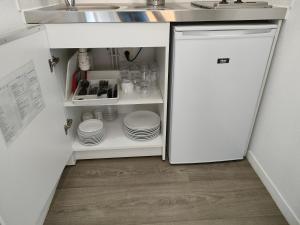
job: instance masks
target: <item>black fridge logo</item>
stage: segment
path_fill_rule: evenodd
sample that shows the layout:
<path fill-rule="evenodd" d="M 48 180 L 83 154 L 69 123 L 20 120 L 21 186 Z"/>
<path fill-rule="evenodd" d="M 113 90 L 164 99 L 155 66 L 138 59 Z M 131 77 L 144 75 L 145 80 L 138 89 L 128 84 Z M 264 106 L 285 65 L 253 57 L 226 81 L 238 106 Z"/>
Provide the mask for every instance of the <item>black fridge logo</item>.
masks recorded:
<path fill-rule="evenodd" d="M 230 58 L 219 58 L 217 61 L 218 64 L 228 64 L 230 62 Z"/>

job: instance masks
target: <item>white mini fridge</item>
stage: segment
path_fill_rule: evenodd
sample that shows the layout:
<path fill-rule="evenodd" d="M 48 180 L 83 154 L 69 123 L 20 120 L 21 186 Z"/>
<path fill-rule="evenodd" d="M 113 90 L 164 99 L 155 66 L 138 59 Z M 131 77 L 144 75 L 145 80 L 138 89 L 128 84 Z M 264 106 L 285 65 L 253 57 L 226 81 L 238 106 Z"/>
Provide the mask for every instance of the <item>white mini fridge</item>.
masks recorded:
<path fill-rule="evenodd" d="M 243 159 L 247 150 L 267 72 L 267 66 L 270 59 L 277 29 L 277 25 L 271 24 L 258 24 L 236 25 L 173 26 L 173 35 L 172 66 L 170 81 L 169 132 L 169 160 L 171 164 L 198 163 L 222 161 Z"/>

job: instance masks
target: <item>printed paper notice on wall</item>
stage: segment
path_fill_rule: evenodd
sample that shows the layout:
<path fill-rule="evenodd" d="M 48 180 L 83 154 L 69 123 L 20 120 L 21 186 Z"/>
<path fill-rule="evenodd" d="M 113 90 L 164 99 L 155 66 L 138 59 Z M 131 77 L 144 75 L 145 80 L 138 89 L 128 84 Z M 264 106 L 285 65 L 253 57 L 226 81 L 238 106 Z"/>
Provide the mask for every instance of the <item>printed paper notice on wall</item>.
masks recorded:
<path fill-rule="evenodd" d="M 29 123 L 41 112 L 45 106 L 41 90 L 36 71 L 34 65 L 33 61 L 28 62 L 28 63 L 9 74 L 3 79 L 0 82 L 0 129 L 5 140 L 8 145 L 12 142 Z"/>

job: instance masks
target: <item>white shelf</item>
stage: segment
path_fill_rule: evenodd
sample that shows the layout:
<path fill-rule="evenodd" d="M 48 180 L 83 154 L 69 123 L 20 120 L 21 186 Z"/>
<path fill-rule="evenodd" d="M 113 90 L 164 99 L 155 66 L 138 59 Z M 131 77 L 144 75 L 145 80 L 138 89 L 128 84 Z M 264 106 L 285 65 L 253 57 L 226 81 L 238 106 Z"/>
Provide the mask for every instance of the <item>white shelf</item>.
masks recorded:
<path fill-rule="evenodd" d="M 100 102 L 99 104 L 98 104 L 82 101 L 82 103 L 76 104 L 75 105 L 72 101 L 73 94 L 70 97 L 64 104 L 65 107 L 84 106 L 91 106 L 110 105 L 130 105 L 149 104 L 161 104 L 163 103 L 163 99 L 160 90 L 157 88 L 152 91 L 151 95 L 147 97 L 143 97 L 138 93 L 134 92 L 130 94 L 124 94 L 121 90 L 120 93 L 120 97 L 118 102 L 109 104 L 104 104 Z"/>
<path fill-rule="evenodd" d="M 105 136 L 103 141 L 99 144 L 95 146 L 87 146 L 83 145 L 76 139 L 73 144 L 73 151 L 77 152 L 80 151 L 94 151 L 101 150 L 105 151 L 127 149 L 137 149 L 135 150 L 141 149 L 146 150 L 144 149 L 153 148 L 162 148 L 163 144 L 161 136 L 149 141 L 134 141 L 126 137 L 123 131 L 122 127 L 123 115 L 120 115 L 115 121 L 109 122 L 104 121 L 105 132 Z"/>

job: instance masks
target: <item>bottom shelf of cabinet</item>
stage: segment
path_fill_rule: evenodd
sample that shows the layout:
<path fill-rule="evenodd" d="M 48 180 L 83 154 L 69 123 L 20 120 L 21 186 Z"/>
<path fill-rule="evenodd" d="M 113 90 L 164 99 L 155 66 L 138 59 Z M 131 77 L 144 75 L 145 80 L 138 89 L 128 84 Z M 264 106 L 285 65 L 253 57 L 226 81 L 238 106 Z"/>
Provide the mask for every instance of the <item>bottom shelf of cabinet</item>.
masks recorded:
<path fill-rule="evenodd" d="M 122 127 L 123 116 L 120 114 L 119 118 L 111 122 L 104 121 L 105 135 L 104 140 L 100 144 L 93 146 L 86 146 L 81 144 L 77 138 L 75 140 L 73 144 L 73 153 L 76 159 L 104 158 L 127 157 L 150 156 L 158 155 L 162 155 L 163 142 L 161 135 L 156 138 L 152 140 L 146 141 L 136 141 L 132 140 L 125 136 Z"/>
<path fill-rule="evenodd" d="M 95 150 L 75 151 L 73 152 L 72 159 L 76 161 L 79 160 L 95 159 L 116 158 L 136 157 L 157 156 L 161 156 L 162 154 L 162 148 L 134 148 L 132 149 L 119 149 Z M 73 166 L 73 163 L 69 164 Z"/>

